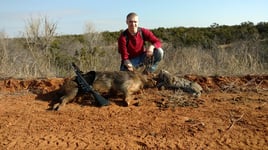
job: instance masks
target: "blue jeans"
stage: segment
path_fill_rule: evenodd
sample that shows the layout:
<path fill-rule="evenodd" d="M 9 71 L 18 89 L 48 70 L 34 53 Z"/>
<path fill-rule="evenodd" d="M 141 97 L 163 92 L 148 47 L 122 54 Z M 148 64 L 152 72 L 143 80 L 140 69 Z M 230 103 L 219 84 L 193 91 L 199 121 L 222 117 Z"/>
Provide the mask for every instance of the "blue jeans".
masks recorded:
<path fill-rule="evenodd" d="M 164 54 L 164 52 L 162 48 L 158 48 L 157 50 L 155 47 L 153 54 L 152 64 L 150 66 L 147 71 L 150 72 L 154 72 L 156 70 L 159 63 L 163 58 Z M 129 59 L 132 64 L 135 68 L 137 68 L 141 66 L 147 62 L 145 62 L 146 60 L 146 53 L 143 53 L 143 54 L 137 57 L 130 59 Z M 121 71 L 126 71 L 128 70 L 124 65 L 122 61 L 120 68 Z"/>

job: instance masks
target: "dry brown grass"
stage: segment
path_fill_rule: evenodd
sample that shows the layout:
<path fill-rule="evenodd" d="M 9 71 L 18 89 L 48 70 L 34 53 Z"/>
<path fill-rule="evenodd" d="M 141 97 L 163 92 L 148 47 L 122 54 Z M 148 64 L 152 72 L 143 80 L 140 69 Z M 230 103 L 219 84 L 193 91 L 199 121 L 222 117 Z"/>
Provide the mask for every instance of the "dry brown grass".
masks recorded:
<path fill-rule="evenodd" d="M 159 69 L 164 69 L 174 74 L 184 75 L 188 74 L 207 75 L 236 75 L 259 74 L 268 74 L 267 60 L 264 59 L 268 56 L 261 56 L 267 54 L 267 48 L 255 41 L 240 41 L 229 45 L 219 46 L 212 49 L 206 49 L 199 47 L 187 47 L 174 49 L 172 44 L 163 43 L 163 47 L 165 54 L 163 61 L 159 64 Z M 0 78 L 12 77 L 17 78 L 56 77 L 58 76 L 63 77 L 75 75 L 72 70 L 62 66 L 56 65 L 58 66 L 53 65 L 57 58 L 49 52 L 49 47 L 55 34 L 56 25 L 45 21 L 45 29 L 41 30 L 40 22 L 36 24 L 33 20 L 29 22 L 29 28 L 26 28 L 26 46 L 16 40 L 8 39 L 4 32 L 1 33 L 0 42 Z M 86 57 L 75 56 L 82 71 L 96 70 L 103 71 L 119 70 L 121 58 L 117 50 L 117 44 L 103 46 L 103 40 L 99 34 L 99 33 L 92 31 L 89 25 L 87 31 L 84 35 L 86 40 L 86 47 L 76 42 L 65 42 L 61 49 L 66 50 L 66 55 L 68 55 L 70 50 L 81 49 L 85 49 Z M 37 33 L 43 31 L 47 31 L 51 29 L 49 33 Z"/>
<path fill-rule="evenodd" d="M 267 66 L 265 69 L 265 63 L 260 55 L 259 51 L 264 50 L 257 43 L 253 43 L 248 41 L 243 41 L 235 43 L 230 46 L 221 48 L 209 49 L 205 49 L 198 47 L 191 47 L 179 49 L 173 49 L 167 46 L 166 47 L 165 52 L 166 52 L 163 65 L 161 66 L 163 67 L 171 72 L 183 75 L 187 74 L 210 75 L 235 75 L 258 74 L 268 74 Z"/>

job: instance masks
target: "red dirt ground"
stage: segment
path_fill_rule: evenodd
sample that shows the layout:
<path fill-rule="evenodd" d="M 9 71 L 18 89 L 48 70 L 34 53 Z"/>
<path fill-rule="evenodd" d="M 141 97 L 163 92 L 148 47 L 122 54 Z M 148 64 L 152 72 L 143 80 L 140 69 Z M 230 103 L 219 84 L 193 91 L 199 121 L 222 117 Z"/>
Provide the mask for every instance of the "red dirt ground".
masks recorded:
<path fill-rule="evenodd" d="M 47 110 L 49 102 L 56 97 L 55 91 L 62 85 L 63 79 L 59 78 L 45 79 L 33 79 L 29 80 L 10 79 L 0 80 L 0 149 L 116 149 L 224 149 L 268 149 L 268 76 L 220 77 L 222 76 L 213 77 L 189 76 L 185 77 L 201 84 L 205 91 L 199 98 L 195 98 L 183 92 L 152 89 L 145 89 L 143 93 L 137 94 L 136 98 L 140 101 L 139 105 L 126 107 L 121 106 L 116 103 L 121 98 L 110 98 L 112 105 L 99 108 L 87 103 L 86 99 L 68 104 L 59 111 L 51 111 Z"/>

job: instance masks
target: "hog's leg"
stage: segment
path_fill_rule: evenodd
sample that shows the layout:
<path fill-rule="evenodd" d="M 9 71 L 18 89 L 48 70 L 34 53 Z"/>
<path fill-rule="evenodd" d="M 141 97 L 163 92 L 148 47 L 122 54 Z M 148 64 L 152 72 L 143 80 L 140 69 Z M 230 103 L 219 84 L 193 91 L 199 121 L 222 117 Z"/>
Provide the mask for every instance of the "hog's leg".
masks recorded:
<path fill-rule="evenodd" d="M 53 106 L 53 110 L 58 110 L 66 104 L 74 99 L 78 92 L 78 88 L 76 87 L 77 88 L 73 88 L 73 89 L 68 91 L 68 93 L 64 93 L 66 94 L 60 98 L 60 102 L 56 104 Z"/>

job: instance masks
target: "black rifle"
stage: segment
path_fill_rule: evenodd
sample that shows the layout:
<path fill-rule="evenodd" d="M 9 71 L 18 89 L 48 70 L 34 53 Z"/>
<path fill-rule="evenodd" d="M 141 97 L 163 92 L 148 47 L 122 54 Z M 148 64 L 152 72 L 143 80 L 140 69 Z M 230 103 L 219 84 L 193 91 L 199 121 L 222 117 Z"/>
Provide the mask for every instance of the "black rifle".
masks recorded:
<path fill-rule="evenodd" d="M 78 67 L 73 63 L 72 62 L 72 66 L 77 76 L 77 81 L 79 85 L 85 93 L 91 93 L 95 99 L 99 104 L 101 106 L 106 106 L 110 104 L 110 102 L 99 94 L 98 92 L 94 91 L 92 86 L 88 84 L 88 83 L 82 75 L 82 73 Z"/>

